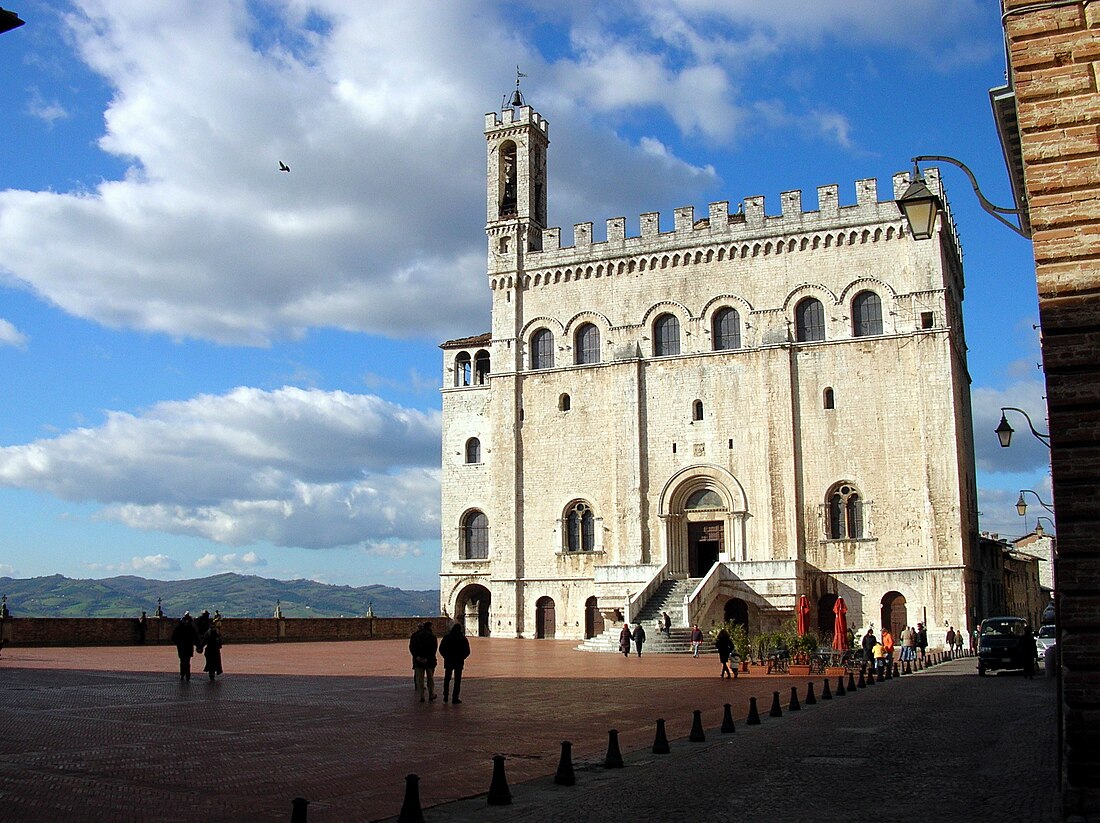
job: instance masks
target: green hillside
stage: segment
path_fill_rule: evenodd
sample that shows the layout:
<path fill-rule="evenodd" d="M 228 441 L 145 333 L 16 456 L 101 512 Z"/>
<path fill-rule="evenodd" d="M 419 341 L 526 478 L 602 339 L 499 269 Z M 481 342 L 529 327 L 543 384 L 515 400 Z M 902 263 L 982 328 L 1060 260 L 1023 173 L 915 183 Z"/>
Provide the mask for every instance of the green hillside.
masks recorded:
<path fill-rule="evenodd" d="M 370 606 L 376 616 L 435 616 L 439 609 L 439 590 L 409 591 L 378 585 L 358 587 L 328 585 L 307 580 L 282 581 L 253 576 L 226 573 L 204 578 L 175 581 L 159 581 L 133 576 L 80 580 L 57 575 L 26 579 L 0 578 L 0 594 L 6 594 L 8 607 L 13 617 L 127 617 L 139 615 L 143 610 L 152 615 L 156 609 L 159 596 L 166 616 L 177 616 L 187 609 L 194 613 L 218 609 L 225 617 L 271 617 L 278 601 L 285 617 L 327 617 L 364 615 Z"/>

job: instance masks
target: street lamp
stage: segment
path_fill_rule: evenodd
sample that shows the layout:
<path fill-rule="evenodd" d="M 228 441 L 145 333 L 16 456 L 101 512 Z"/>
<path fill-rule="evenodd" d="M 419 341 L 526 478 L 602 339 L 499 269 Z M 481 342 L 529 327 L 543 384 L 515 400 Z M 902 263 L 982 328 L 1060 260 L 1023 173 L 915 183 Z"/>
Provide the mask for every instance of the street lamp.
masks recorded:
<path fill-rule="evenodd" d="M 9 10 L 4 9 L 0 6 L 0 33 L 4 33 L 24 25 L 25 21 L 21 20 L 16 13 Z"/>
<path fill-rule="evenodd" d="M 1041 521 L 1046 520 L 1050 525 L 1051 529 L 1055 529 L 1055 525 L 1052 519 L 1045 516 L 1039 516 L 1035 519 L 1037 520 L 1035 531 L 1037 537 L 1041 537 L 1044 536 L 1044 531 L 1041 524 Z"/>
<path fill-rule="evenodd" d="M 1024 494 L 1028 493 L 1034 496 L 1040 505 L 1049 512 L 1055 514 L 1052 505 L 1045 503 L 1035 491 L 1028 489 L 1022 489 L 1016 504 L 1016 508 L 1019 516 L 1023 517 L 1026 515 L 1027 505 L 1024 499 Z"/>
<path fill-rule="evenodd" d="M 1023 415 L 1027 421 L 1032 434 L 1050 449 L 1050 435 L 1041 433 L 1036 430 L 1029 415 L 1024 410 L 1014 407 L 1001 407 L 1002 415 L 1000 422 L 995 431 L 998 437 L 1001 447 L 1010 447 L 1012 435 L 1015 432 L 1006 419 L 1005 412 L 1009 410 L 1017 412 Z"/>
<path fill-rule="evenodd" d="M 1025 239 L 1030 239 L 1030 227 L 1027 209 L 1012 209 L 993 205 L 981 192 L 974 174 L 963 162 L 948 156 L 930 155 L 913 157 L 914 169 L 910 178 L 910 186 L 897 202 L 910 227 L 914 239 L 927 239 L 931 237 L 941 206 L 939 200 L 925 185 L 918 166 L 918 162 L 945 162 L 959 168 L 967 175 L 982 208 L 1001 223 Z M 1015 224 L 1004 217 L 1004 215 L 1015 215 L 1020 225 Z"/>

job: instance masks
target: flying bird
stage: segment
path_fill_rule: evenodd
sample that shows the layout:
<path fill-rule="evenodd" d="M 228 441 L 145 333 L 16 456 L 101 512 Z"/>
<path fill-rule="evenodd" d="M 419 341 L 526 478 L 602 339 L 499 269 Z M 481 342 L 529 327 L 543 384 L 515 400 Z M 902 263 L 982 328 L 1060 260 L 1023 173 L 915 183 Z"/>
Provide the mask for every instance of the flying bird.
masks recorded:
<path fill-rule="evenodd" d="M 284 172 L 290 172 L 291 168 L 282 161 L 279 161 L 279 171 Z"/>

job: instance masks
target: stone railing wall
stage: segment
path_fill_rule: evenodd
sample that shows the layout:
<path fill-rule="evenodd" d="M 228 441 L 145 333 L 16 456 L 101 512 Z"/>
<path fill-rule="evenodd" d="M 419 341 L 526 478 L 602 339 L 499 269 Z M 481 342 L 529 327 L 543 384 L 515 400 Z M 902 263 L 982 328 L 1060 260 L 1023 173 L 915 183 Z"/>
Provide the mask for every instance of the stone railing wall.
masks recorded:
<path fill-rule="evenodd" d="M 396 618 L 222 618 L 221 631 L 226 641 L 236 643 L 299 642 L 407 639 L 418 625 L 431 618 L 438 634 L 452 624 L 449 618 L 400 617 Z M 0 621 L 0 639 L 10 646 L 100 646 L 137 644 L 139 637 L 139 624 L 135 618 L 9 618 Z M 174 618 L 150 618 L 147 623 L 146 644 L 168 644 L 172 632 L 178 621 Z"/>

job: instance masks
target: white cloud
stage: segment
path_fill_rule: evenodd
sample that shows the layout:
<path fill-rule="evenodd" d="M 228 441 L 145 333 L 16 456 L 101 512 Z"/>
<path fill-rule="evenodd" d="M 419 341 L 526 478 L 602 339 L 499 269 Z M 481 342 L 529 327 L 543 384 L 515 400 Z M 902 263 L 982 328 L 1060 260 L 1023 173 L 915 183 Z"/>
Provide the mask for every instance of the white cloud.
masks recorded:
<path fill-rule="evenodd" d="M 112 412 L 98 428 L 82 428 L 30 444 L 0 448 L 0 485 L 46 491 L 68 500 L 103 503 L 101 515 L 134 528 L 197 536 L 236 547 L 262 541 L 282 546 L 325 548 L 387 539 L 420 540 L 439 536 L 439 414 L 403 408 L 374 396 L 289 388 L 269 392 L 241 387 L 223 395 L 160 403 L 138 415 Z"/>
<path fill-rule="evenodd" d="M 157 555 L 135 556 L 128 562 L 123 562 L 114 564 L 94 563 L 83 563 L 84 567 L 94 572 L 103 573 L 122 574 L 173 571 L 180 570 L 180 564 L 168 555 L 158 554 Z"/>
<path fill-rule="evenodd" d="M 1041 477 L 1049 471 L 1050 449 L 1033 436 L 1023 415 L 1012 411 L 1006 412 L 1006 419 L 1015 431 L 1009 448 L 1002 448 L 994 432 L 999 424 L 1002 407 L 1013 407 L 1022 409 L 1027 413 L 1036 429 L 1042 434 L 1048 434 L 1047 413 L 1044 400 L 1046 386 L 1040 380 L 1018 381 L 1004 389 L 974 387 L 971 392 L 976 464 L 978 471 L 992 473 L 1031 473 Z"/>
<path fill-rule="evenodd" d="M 403 541 L 377 541 L 364 544 L 362 549 L 365 554 L 375 557 L 403 558 L 408 557 L 419 557 L 423 555 L 423 549 L 419 544 Z"/>
<path fill-rule="evenodd" d="M 59 120 L 67 119 L 72 115 L 56 100 L 48 101 L 35 91 L 28 105 L 28 111 L 32 116 L 45 122 L 51 126 Z"/>
<path fill-rule="evenodd" d="M 266 566 L 268 562 L 254 552 L 247 552 L 242 554 L 232 553 L 219 555 L 212 553 L 207 553 L 195 561 L 194 568 L 206 571 L 235 571 L 255 569 Z"/>
<path fill-rule="evenodd" d="M 0 576 L 4 576 L 15 577 L 17 571 L 15 567 L 7 564 L 0 563 Z"/>
<path fill-rule="evenodd" d="M 0 345 L 7 345 L 19 348 L 25 348 L 28 341 L 27 337 L 16 328 L 10 321 L 0 318 Z"/>

